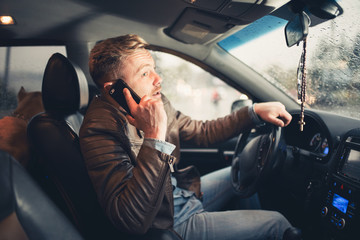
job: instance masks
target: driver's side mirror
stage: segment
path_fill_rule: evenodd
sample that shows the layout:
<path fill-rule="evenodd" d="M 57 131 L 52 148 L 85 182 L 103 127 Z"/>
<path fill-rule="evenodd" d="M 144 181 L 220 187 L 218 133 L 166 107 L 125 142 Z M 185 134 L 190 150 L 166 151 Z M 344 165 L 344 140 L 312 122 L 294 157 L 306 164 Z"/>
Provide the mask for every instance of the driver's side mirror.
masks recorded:
<path fill-rule="evenodd" d="M 297 13 L 287 24 L 285 27 L 285 34 L 287 46 L 290 47 L 296 44 L 299 44 L 308 34 L 309 27 L 310 23 L 310 19 L 308 15 L 306 13 L 302 12 L 301 13 Z"/>

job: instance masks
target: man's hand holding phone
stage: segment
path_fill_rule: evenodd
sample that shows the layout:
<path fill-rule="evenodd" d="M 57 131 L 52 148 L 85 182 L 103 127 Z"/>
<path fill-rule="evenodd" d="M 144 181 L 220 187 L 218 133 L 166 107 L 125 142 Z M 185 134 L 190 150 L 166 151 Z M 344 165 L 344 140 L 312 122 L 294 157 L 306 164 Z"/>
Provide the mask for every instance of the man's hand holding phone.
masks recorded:
<path fill-rule="evenodd" d="M 141 98 L 141 99 L 138 105 L 131 95 L 130 91 L 126 88 L 124 88 L 123 93 L 125 97 L 128 106 L 132 115 L 128 114 L 126 116 L 130 124 L 141 130 L 145 133 L 145 138 L 151 138 L 165 141 L 165 138 L 167 126 L 167 116 L 162 101 L 157 99 L 153 99 L 146 95 Z"/>

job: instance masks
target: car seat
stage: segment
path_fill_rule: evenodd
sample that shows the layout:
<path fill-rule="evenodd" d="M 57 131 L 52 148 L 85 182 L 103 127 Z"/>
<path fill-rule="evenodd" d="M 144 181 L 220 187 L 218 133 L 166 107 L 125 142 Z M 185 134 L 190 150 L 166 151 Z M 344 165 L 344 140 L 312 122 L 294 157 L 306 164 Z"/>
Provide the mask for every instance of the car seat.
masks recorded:
<path fill-rule="evenodd" d="M 86 239 L 135 239 L 135 236 L 129 236 L 119 232 L 105 215 L 98 201 L 81 154 L 78 133 L 81 124 L 73 124 L 75 119 L 82 121 L 81 109 L 86 108 L 89 101 L 88 85 L 83 72 L 60 53 L 55 53 L 50 58 L 45 69 L 42 86 L 42 93 L 45 112 L 39 114 L 32 118 L 28 125 L 28 136 L 33 157 L 30 161 L 29 170 L 45 190 L 72 221 Z M 154 230 L 148 233 L 144 239 L 180 239 L 171 231 Z"/>
<path fill-rule="evenodd" d="M 15 240 L 19 239 L 54 240 L 61 240 L 65 239 L 72 240 L 78 240 L 83 239 L 82 237 L 73 225 L 40 188 L 34 181 L 28 173 L 19 162 L 14 159 L 10 154 L 0 150 L 0 191 L 1 195 L 0 200 L 0 239 L 8 239 Z"/>
<path fill-rule="evenodd" d="M 105 236 L 96 230 L 106 226 L 106 220 L 100 208 L 81 155 L 79 141 L 77 131 L 78 133 L 82 120 L 82 116 L 79 112 L 80 109 L 87 106 L 89 93 L 86 79 L 83 72 L 60 53 L 55 53 L 50 58 L 45 69 L 42 85 L 42 95 L 45 112 L 38 114 L 31 119 L 28 125 L 28 136 L 31 152 L 33 156 L 29 163 L 29 171 L 54 201 L 64 212 L 74 224 L 86 239 L 99 239 Z"/>

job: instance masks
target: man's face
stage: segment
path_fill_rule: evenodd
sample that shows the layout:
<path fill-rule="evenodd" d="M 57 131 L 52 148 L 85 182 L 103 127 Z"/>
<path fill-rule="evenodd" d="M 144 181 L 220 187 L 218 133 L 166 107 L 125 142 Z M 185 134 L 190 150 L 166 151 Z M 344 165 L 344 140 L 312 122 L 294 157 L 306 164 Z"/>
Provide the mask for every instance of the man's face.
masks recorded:
<path fill-rule="evenodd" d="M 133 55 L 128 56 L 124 61 L 122 71 L 122 76 L 124 81 L 141 97 L 145 95 L 155 99 L 161 99 L 161 84 L 162 80 L 160 76 L 156 73 L 155 68 L 155 64 L 154 60 L 149 52 L 145 49 L 141 49 L 136 51 Z"/>

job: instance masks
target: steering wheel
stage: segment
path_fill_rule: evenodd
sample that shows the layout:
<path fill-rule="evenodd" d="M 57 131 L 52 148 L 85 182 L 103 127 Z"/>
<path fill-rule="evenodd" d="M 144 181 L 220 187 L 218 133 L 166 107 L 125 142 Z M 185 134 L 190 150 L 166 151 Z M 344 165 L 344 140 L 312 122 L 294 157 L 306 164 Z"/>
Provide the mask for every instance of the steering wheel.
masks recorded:
<path fill-rule="evenodd" d="M 231 171 L 231 177 L 233 189 L 240 197 L 245 198 L 254 194 L 258 189 L 261 183 L 263 183 L 269 176 L 272 173 L 279 167 L 282 159 L 281 153 L 284 153 L 281 146 L 284 146 L 282 142 L 282 131 L 280 127 L 271 124 L 267 124 L 264 126 L 257 129 L 256 128 L 257 136 L 248 141 L 251 131 L 249 130 L 239 135 L 232 162 Z"/>

